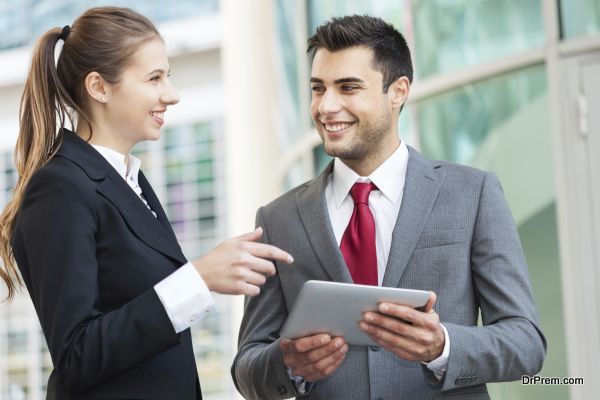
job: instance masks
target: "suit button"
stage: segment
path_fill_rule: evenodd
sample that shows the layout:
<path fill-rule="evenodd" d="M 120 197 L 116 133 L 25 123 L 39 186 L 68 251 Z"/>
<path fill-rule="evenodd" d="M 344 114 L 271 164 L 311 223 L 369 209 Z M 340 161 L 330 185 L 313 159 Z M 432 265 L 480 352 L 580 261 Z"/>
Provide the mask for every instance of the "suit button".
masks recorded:
<path fill-rule="evenodd" d="M 370 346 L 370 350 L 374 351 L 375 352 L 380 350 L 382 348 L 380 347 L 375 345 L 371 345 L 373 346 Z"/>

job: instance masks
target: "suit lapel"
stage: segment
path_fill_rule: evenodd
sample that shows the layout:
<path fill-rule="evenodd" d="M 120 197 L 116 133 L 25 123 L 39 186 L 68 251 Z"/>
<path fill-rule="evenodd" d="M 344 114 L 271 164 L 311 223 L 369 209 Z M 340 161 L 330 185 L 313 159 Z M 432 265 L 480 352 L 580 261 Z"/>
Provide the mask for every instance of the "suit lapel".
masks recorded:
<path fill-rule="evenodd" d="M 159 221 L 162 225 L 165 230 L 170 234 L 171 238 L 177 242 L 177 238 L 165 213 L 155 193 L 147 179 L 140 169 L 138 177 L 138 182 L 145 198 L 149 205 L 156 214 Z"/>
<path fill-rule="evenodd" d="M 142 201 L 100 153 L 74 133 L 64 128 L 60 132 L 62 143 L 56 154 L 57 157 L 64 157 L 69 159 L 81 168 L 91 180 L 97 182 L 97 191 L 117 208 L 134 234 L 146 244 L 165 255 L 177 260 L 183 264 L 187 262 L 173 233 L 166 216 L 155 195 L 145 177 L 140 173 L 140 186 L 150 205 L 160 219 L 155 218 Z"/>
<path fill-rule="evenodd" d="M 299 192 L 296 198 L 297 205 L 302 222 L 314 252 L 332 281 L 349 283 L 353 282 L 336 241 L 330 221 L 325 198 L 325 189 L 328 177 L 331 172 L 334 164 L 330 163 L 328 167 L 314 180 L 308 184 L 305 190 Z"/>
<path fill-rule="evenodd" d="M 441 165 L 433 163 L 422 156 L 415 150 L 409 147 L 409 158 L 401 207 L 393 232 L 390 252 L 382 285 L 390 287 L 397 287 L 401 277 L 412 255 L 417 242 L 424 228 L 440 189 L 444 176 L 440 169 Z"/>
<path fill-rule="evenodd" d="M 171 230 L 167 230 L 163 224 L 154 216 L 116 171 L 111 171 L 104 180 L 99 183 L 96 190 L 115 206 L 119 211 L 134 234 L 141 240 L 149 246 L 162 253 L 184 264 L 187 262 Z M 153 209 L 158 215 L 159 211 L 164 215 L 162 209 L 156 199 Z"/>

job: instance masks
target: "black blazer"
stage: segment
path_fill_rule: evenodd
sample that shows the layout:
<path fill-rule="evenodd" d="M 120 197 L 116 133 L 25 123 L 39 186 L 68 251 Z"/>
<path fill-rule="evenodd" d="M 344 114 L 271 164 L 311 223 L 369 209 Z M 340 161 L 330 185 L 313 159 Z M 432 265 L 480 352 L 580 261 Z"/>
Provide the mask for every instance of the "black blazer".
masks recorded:
<path fill-rule="evenodd" d="M 65 131 L 63 143 L 55 156 L 32 177 L 18 213 L 12 240 L 14 255 L 38 315 L 54 365 L 48 384 L 47 399 L 201 399 L 200 389 L 189 329 L 176 334 L 163 306 L 152 286 L 187 262 L 158 199 L 143 174 L 139 173 L 139 184 L 149 204 L 157 214 L 157 219 L 110 164 L 94 148 L 70 131 Z"/>

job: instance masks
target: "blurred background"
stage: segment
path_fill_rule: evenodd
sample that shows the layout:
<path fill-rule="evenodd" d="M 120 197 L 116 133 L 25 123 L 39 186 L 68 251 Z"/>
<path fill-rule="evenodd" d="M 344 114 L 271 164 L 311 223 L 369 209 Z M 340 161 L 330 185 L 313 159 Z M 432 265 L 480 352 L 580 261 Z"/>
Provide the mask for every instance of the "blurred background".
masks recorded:
<path fill-rule="evenodd" d="M 354 13 L 379 16 L 396 25 L 409 40 L 417 77 L 399 122 L 401 138 L 430 158 L 447 160 L 497 172 L 519 229 L 548 346 L 547 358 L 540 375 L 548 377 L 584 377 L 584 386 L 531 386 L 517 382 L 488 384 L 493 399 L 591 399 L 600 392 L 600 297 L 600 39 L 600 0 L 193 0 L 147 1 L 0 0 L 0 206 L 5 204 L 16 179 L 12 158 L 18 127 L 18 107 L 34 40 L 47 29 L 68 24 L 87 8 L 104 4 L 129 6 L 154 20 L 166 40 L 172 68 L 172 79 L 182 101 L 166 113 L 166 126 L 159 141 L 140 144 L 135 150 L 169 216 L 187 258 L 192 259 L 224 239 L 253 229 L 255 209 L 287 190 L 315 176 L 329 161 L 311 124 L 308 108 L 310 63 L 305 53 L 306 40 L 318 25 L 330 17 Z M 10 305 L 0 303 L 0 398 L 8 400 L 43 399 L 51 362 L 32 304 L 25 292 Z M 239 398 L 228 373 L 235 351 L 243 299 L 217 296 L 217 311 L 193 327 L 195 354 L 206 400 Z"/>

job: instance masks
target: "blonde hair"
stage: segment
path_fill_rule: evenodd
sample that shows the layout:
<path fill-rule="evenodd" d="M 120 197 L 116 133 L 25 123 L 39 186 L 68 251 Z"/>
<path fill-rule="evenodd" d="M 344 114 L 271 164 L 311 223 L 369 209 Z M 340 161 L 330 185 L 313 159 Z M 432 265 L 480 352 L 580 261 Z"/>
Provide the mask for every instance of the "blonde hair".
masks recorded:
<path fill-rule="evenodd" d="M 23 283 L 17 270 L 12 251 L 11 240 L 17 215 L 28 184 L 34 173 L 49 161 L 61 146 L 66 119 L 75 127 L 75 123 L 85 123 L 92 133 L 91 119 L 87 93 L 84 82 L 86 75 L 95 70 L 108 82 L 117 83 L 123 70 L 131 59 L 132 54 L 143 44 L 153 39 L 160 38 L 159 32 L 150 20 L 131 9 L 116 7 L 97 7 L 88 10 L 75 20 L 71 28 L 54 28 L 41 35 L 34 47 L 31 63 L 20 104 L 20 121 L 19 132 L 14 154 L 14 161 L 18 175 L 18 179 L 10 200 L 0 215 L 0 256 L 5 264 L 0 269 L 0 276 L 8 288 L 8 301 L 12 300 L 16 291 Z M 54 56 L 56 45 L 63 38 L 64 44 L 56 65 Z"/>

